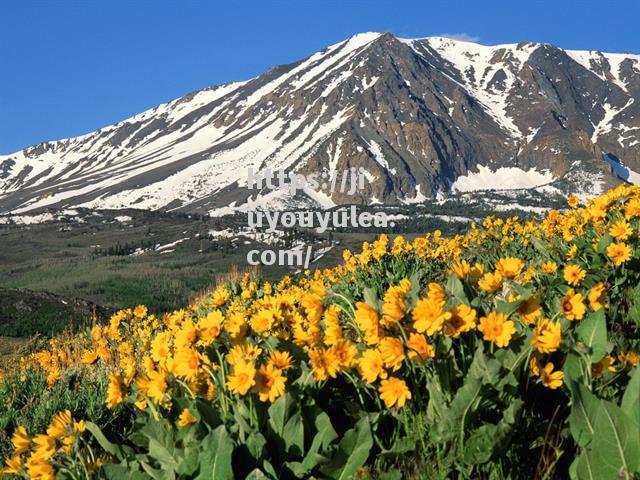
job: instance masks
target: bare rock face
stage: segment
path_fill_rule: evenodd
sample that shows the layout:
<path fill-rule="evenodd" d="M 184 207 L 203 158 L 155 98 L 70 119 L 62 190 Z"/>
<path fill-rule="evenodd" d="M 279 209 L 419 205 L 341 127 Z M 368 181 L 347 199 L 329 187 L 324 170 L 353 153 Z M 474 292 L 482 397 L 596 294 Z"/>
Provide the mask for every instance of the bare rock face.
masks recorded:
<path fill-rule="evenodd" d="M 632 182 L 640 168 L 640 56 L 564 50 L 547 44 L 523 43 L 490 47 L 438 37 L 412 40 L 400 39 L 388 33 L 363 33 L 328 48 L 296 63 L 276 67 L 253 79 L 200 90 L 84 136 L 32 146 L 15 154 L 0 156 L 0 213 L 25 211 L 46 207 L 84 206 L 98 208 L 136 208 L 208 211 L 218 208 L 287 208 L 294 204 L 330 206 L 338 204 L 381 202 L 388 203 L 415 202 L 462 188 L 508 188 L 523 185 L 518 176 L 533 179 L 523 184 L 531 187 L 557 180 L 586 167 L 604 186 L 623 171 Z M 251 192 L 244 188 L 248 170 L 281 169 L 303 173 L 340 173 L 351 168 L 362 168 L 368 180 L 364 189 L 353 196 L 326 186 L 320 194 L 289 198 L 282 192 Z"/>

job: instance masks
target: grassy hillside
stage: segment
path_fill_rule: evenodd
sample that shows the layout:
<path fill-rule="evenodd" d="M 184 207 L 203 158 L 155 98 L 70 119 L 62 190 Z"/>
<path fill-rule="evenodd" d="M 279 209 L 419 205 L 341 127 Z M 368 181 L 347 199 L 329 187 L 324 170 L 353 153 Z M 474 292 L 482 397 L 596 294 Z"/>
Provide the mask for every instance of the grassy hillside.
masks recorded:
<path fill-rule="evenodd" d="M 152 311 L 158 313 L 178 308 L 189 302 L 194 296 L 210 287 L 237 265 L 247 266 L 246 256 L 248 251 L 255 248 L 264 249 L 266 245 L 241 237 L 239 241 L 211 239 L 209 232 L 236 229 L 246 224 L 246 219 L 200 219 L 188 215 L 138 211 L 91 212 L 82 210 L 75 217 L 59 216 L 55 221 L 30 225 L 0 224 L 0 289 L 25 289 L 38 292 L 49 292 L 65 297 L 81 298 L 109 308 L 130 308 L 143 302 Z M 376 238 L 373 233 L 338 233 L 333 236 L 342 248 L 351 248 L 366 240 Z M 276 279 L 291 271 L 277 266 L 261 269 L 262 278 Z M 329 265 L 339 261 L 341 248 L 328 252 L 316 265 Z M 69 313 L 68 309 L 51 304 L 47 311 L 57 318 Z M 14 322 L 31 323 L 31 316 L 21 316 L 19 312 L 5 312 Z M 36 330 L 35 326 L 24 333 Z M 25 304 L 32 301 L 25 298 Z"/>
<path fill-rule="evenodd" d="M 81 299 L 56 295 L 45 292 L 38 292 L 22 289 L 0 289 L 0 336 L 23 337 L 29 337 L 38 334 L 50 336 L 66 329 L 76 329 L 89 325 L 95 320 L 106 320 L 114 311 Z"/>

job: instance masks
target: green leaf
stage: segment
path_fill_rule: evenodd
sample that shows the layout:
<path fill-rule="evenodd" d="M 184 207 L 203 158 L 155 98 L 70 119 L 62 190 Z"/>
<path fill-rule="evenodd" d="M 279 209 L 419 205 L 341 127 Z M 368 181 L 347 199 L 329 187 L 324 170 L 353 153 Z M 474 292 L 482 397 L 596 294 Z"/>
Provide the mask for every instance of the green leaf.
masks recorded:
<path fill-rule="evenodd" d="M 111 464 L 105 464 L 100 468 L 100 473 L 104 474 L 105 478 L 109 480 L 121 480 L 125 478 L 133 480 L 147 480 L 149 477 L 143 473 L 137 470 L 133 470 L 130 466 Z"/>
<path fill-rule="evenodd" d="M 234 478 L 232 467 L 232 455 L 234 447 L 232 441 L 223 425 L 221 425 L 206 436 L 202 441 L 200 455 L 200 473 L 197 479 L 202 480 L 210 479 L 215 480 L 224 480 Z"/>
<path fill-rule="evenodd" d="M 595 433 L 591 447 L 594 469 L 597 478 L 622 478 L 632 480 L 634 477 L 633 473 L 640 469 L 640 432 L 636 425 L 624 413 L 621 408 L 610 402 L 601 401 L 602 404 L 594 423 Z"/>
<path fill-rule="evenodd" d="M 580 480 L 597 480 L 594 471 L 593 459 L 588 451 L 583 451 L 576 460 L 576 471 L 575 469 L 576 478 Z"/>
<path fill-rule="evenodd" d="M 567 355 L 563 368 L 563 372 L 565 377 L 565 383 L 572 381 L 579 383 L 584 383 L 585 373 L 585 368 L 591 368 L 591 365 L 586 365 L 581 356 L 571 350 Z"/>
<path fill-rule="evenodd" d="M 243 400 L 239 400 L 241 401 L 235 402 L 234 409 L 234 414 L 235 426 L 239 429 L 237 430 L 238 434 L 237 437 L 240 443 L 245 442 L 248 435 L 252 430 L 252 428 L 249 423 L 251 416 L 249 409 Z"/>
<path fill-rule="evenodd" d="M 160 443 L 157 439 L 151 438 L 149 442 L 149 456 L 158 461 L 165 471 L 168 470 L 175 471 L 178 464 L 173 446 L 166 446 Z"/>
<path fill-rule="evenodd" d="M 150 464 L 142 459 L 146 459 L 145 455 L 138 458 L 140 465 L 144 471 L 150 477 L 155 480 L 170 480 L 176 477 L 175 475 L 171 475 L 160 468 L 161 469 L 154 469 Z M 171 474 L 174 472 L 170 472 Z"/>
<path fill-rule="evenodd" d="M 586 346 L 590 348 L 592 362 L 595 363 L 601 360 L 607 352 L 607 333 L 604 309 L 600 309 L 599 311 L 592 313 L 582 320 L 576 330 L 578 339 L 583 342 Z"/>
<path fill-rule="evenodd" d="M 273 432 L 277 435 L 281 437 L 284 435 L 284 430 L 287 420 L 291 416 L 294 406 L 291 400 L 291 395 L 287 392 L 286 394 L 278 398 L 268 409 L 269 415 L 269 424 Z"/>
<path fill-rule="evenodd" d="M 359 420 L 355 427 L 346 432 L 338 447 L 338 449 L 330 464 L 322 468 L 321 471 L 332 479 L 341 480 L 351 479 L 359 468 L 365 463 L 369 456 L 370 451 L 373 445 L 373 438 L 370 426 L 369 419 L 365 416 Z"/>
<path fill-rule="evenodd" d="M 266 446 L 267 442 L 265 438 L 260 432 L 254 432 L 250 434 L 245 443 L 246 447 L 253 459 L 257 461 L 261 459 L 263 454 L 264 448 Z"/>
<path fill-rule="evenodd" d="M 592 441 L 595 431 L 594 422 L 601 407 L 601 402 L 583 385 L 572 380 L 568 379 L 566 383 L 571 393 L 572 406 L 569 421 L 571 433 L 574 439 L 579 446 L 585 447 Z"/>
<path fill-rule="evenodd" d="M 395 439 L 392 445 L 389 449 L 381 451 L 379 455 L 382 457 L 396 457 L 401 454 L 405 454 L 409 452 L 415 451 L 417 442 L 416 438 L 413 436 L 406 436 Z"/>
<path fill-rule="evenodd" d="M 305 478 L 309 471 L 301 462 L 293 461 L 283 463 L 283 469 L 289 472 L 296 478 Z"/>
<path fill-rule="evenodd" d="M 365 287 L 363 291 L 363 296 L 365 303 L 377 310 L 381 309 L 380 308 L 380 302 L 374 289 L 370 287 Z"/>
<path fill-rule="evenodd" d="M 274 468 L 271 463 L 267 460 L 266 459 L 263 463 L 263 471 L 267 474 L 269 478 L 274 479 L 274 480 L 279 478 Z"/>
<path fill-rule="evenodd" d="M 496 311 L 503 314 L 507 316 L 511 315 L 519 309 L 522 304 L 527 300 L 523 298 L 521 298 L 513 302 L 499 301 L 496 302 Z"/>
<path fill-rule="evenodd" d="M 597 247 L 597 249 L 598 253 L 602 254 L 606 252 L 606 248 L 613 242 L 613 239 L 608 232 L 606 232 L 599 241 Z"/>
<path fill-rule="evenodd" d="M 510 404 L 505 410 L 502 418 L 497 425 L 487 424 L 483 425 L 474 431 L 469 437 L 464 446 L 464 458 L 465 462 L 473 464 L 482 464 L 487 462 L 498 453 L 504 451 L 510 444 L 510 439 L 515 429 L 521 408 L 523 404 L 522 400 L 517 399 Z"/>
<path fill-rule="evenodd" d="M 640 366 L 636 366 L 631 375 L 631 379 L 628 384 L 622 400 L 621 407 L 625 413 L 635 424 L 638 429 L 640 429 Z"/>
<path fill-rule="evenodd" d="M 284 439 L 288 454 L 296 457 L 304 455 L 304 426 L 301 412 L 298 410 L 293 414 L 285 424 L 284 433 Z"/>
<path fill-rule="evenodd" d="M 464 384 L 456 391 L 453 400 L 447 408 L 441 410 L 442 421 L 437 423 L 437 441 L 443 441 L 456 436 L 462 441 L 471 415 L 478 405 L 486 391 L 491 389 L 486 385 L 499 379 L 500 365 L 498 361 L 494 359 L 488 360 L 483 351 L 483 345 L 479 344 L 470 367 L 464 380 Z"/>
<path fill-rule="evenodd" d="M 196 409 L 202 421 L 211 429 L 217 428 L 222 422 L 219 411 L 211 407 L 211 403 L 199 398 L 196 401 Z"/>
<path fill-rule="evenodd" d="M 268 409 L 269 415 L 269 425 L 276 436 L 278 440 L 282 441 L 289 455 L 298 456 L 302 456 L 304 449 L 304 428 L 303 421 L 298 402 L 289 392 L 275 401 Z"/>
<path fill-rule="evenodd" d="M 178 463 L 176 470 L 176 473 L 180 475 L 185 475 L 191 477 L 197 469 L 199 461 L 199 449 L 196 442 L 194 442 L 180 452 L 182 453 L 177 457 Z"/>
<path fill-rule="evenodd" d="M 455 273 L 451 273 L 447 281 L 445 289 L 451 296 L 455 298 L 460 302 L 466 304 L 468 301 L 464 290 L 464 286 L 458 278 Z"/>
<path fill-rule="evenodd" d="M 532 236 L 530 240 L 535 249 L 547 259 L 551 258 L 549 251 L 548 245 L 536 236 Z"/>
<path fill-rule="evenodd" d="M 316 466 L 324 457 L 320 454 L 338 437 L 331 423 L 329 416 L 320 410 L 320 412 L 314 421 L 317 433 L 314 437 L 311 445 L 305 456 L 302 465 L 306 470 L 310 470 Z"/>
<path fill-rule="evenodd" d="M 146 423 L 139 429 L 139 433 L 146 437 L 149 440 L 154 439 L 164 445 L 173 445 L 175 442 L 173 430 L 166 428 L 166 424 L 164 421 L 147 419 Z"/>
<path fill-rule="evenodd" d="M 124 457 L 122 450 L 120 446 L 109 441 L 104 435 L 101 430 L 97 425 L 92 422 L 87 421 L 85 424 L 86 429 L 92 434 L 98 443 L 106 452 L 115 457 L 119 460 L 122 460 Z"/>
<path fill-rule="evenodd" d="M 259 469 L 256 468 L 248 474 L 245 480 L 268 480 L 272 477 L 269 477 Z"/>

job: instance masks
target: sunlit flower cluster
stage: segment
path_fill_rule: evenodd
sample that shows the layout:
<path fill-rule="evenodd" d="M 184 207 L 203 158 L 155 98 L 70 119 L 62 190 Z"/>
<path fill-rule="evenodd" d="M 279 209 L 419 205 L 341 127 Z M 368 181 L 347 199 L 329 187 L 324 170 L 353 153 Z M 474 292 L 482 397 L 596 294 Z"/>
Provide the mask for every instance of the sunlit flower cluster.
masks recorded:
<path fill-rule="evenodd" d="M 105 404 L 112 410 L 125 403 L 141 410 L 151 409 L 158 416 L 175 409 L 174 398 L 185 395 L 215 403 L 223 412 L 234 399 L 251 398 L 258 402 L 271 403 L 284 394 L 293 382 L 302 382 L 316 389 L 340 376 L 388 409 L 401 409 L 424 392 L 424 379 L 438 367 L 441 356 L 454 354 L 457 348 L 473 349 L 480 345 L 493 352 L 524 342 L 527 347 L 521 363 L 532 380 L 552 390 L 564 386 L 562 367 L 567 349 L 575 343 L 573 333 L 587 316 L 602 310 L 607 316 L 611 301 L 611 279 L 622 274 L 631 262 L 639 262 L 640 189 L 621 186 L 579 208 L 576 199 L 569 202 L 574 208 L 566 212 L 551 211 L 543 220 L 489 217 L 480 225 L 473 225 L 468 234 L 445 238 L 438 231 L 410 241 L 399 235 L 392 241 L 385 235 L 363 247 L 359 255 L 345 250 L 341 266 L 284 278 L 277 284 L 263 283 L 247 274 L 239 283 L 219 286 L 210 296 L 189 307 L 156 318 L 143 306 L 119 312 L 105 325 L 97 325 L 69 346 L 53 340 L 49 348 L 23 360 L 23 369 L 41 369 L 52 386 L 69 368 L 103 368 L 109 379 Z M 23 431 L 15 439 L 16 455 L 8 463 L 9 469 L 44 468 L 22 456 L 32 445 L 40 458 L 48 459 L 65 445 L 66 433 L 31 440 Z M 607 372 L 619 372 L 637 365 L 639 356 L 630 349 L 609 354 L 592 366 L 594 378 Z M 181 410 L 175 421 L 180 428 L 198 422 L 193 411 Z"/>

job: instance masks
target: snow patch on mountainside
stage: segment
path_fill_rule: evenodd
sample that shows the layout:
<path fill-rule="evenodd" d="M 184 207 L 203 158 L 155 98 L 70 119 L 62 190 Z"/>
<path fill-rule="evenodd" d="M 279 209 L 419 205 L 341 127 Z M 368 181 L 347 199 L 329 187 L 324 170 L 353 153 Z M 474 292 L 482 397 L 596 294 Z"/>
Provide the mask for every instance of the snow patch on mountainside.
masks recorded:
<path fill-rule="evenodd" d="M 505 190 L 535 188 L 553 181 L 555 177 L 548 171 L 539 172 L 533 169 L 527 171 L 516 167 L 503 167 L 496 170 L 492 171 L 490 167 L 478 165 L 479 172 L 470 172 L 465 176 L 458 177 L 451 187 L 451 192 L 470 192 L 484 190 Z"/>
<path fill-rule="evenodd" d="M 403 203 L 408 205 L 413 204 L 419 204 L 423 203 L 428 200 L 428 196 L 427 198 L 421 191 L 421 186 L 420 184 L 416 184 L 415 189 L 416 194 L 415 197 L 411 198 L 406 198 L 401 200 Z"/>
<path fill-rule="evenodd" d="M 383 153 L 380 145 L 371 139 L 370 144 L 368 149 L 377 163 L 384 169 L 390 172 L 391 174 L 396 175 L 396 169 L 390 167 L 389 163 L 385 157 Z"/>
<path fill-rule="evenodd" d="M 245 202 L 238 205 L 235 201 L 228 205 L 210 210 L 208 213 L 211 217 L 218 217 L 259 210 L 266 211 L 274 211 L 293 210 L 309 208 L 315 208 L 327 209 L 335 207 L 335 203 L 324 192 L 316 191 L 306 187 L 295 197 L 292 195 L 290 189 L 287 187 L 273 190 L 264 193 L 260 193 L 250 196 Z"/>
<path fill-rule="evenodd" d="M 614 81 L 620 88 L 626 92 L 628 91 L 628 84 L 622 80 L 620 69 L 622 63 L 626 60 L 630 60 L 636 69 L 640 63 L 640 55 L 627 54 L 621 53 L 605 53 L 597 51 L 586 51 L 566 50 L 567 55 L 595 75 L 604 81 L 608 80 L 606 75 L 601 72 L 609 72 Z"/>
<path fill-rule="evenodd" d="M 591 139 L 592 143 L 596 143 L 599 136 L 612 130 L 615 117 L 634 103 L 635 98 L 630 98 L 624 106 L 617 108 L 608 103 L 603 103 L 604 114 L 603 118 L 598 124 L 594 126 L 594 131 Z"/>
<path fill-rule="evenodd" d="M 511 44 L 488 46 L 442 37 L 429 37 L 424 40 L 442 56 L 447 60 L 460 72 L 467 90 L 481 103 L 496 122 L 512 134 L 516 138 L 523 138 L 523 133 L 507 112 L 509 93 L 517 79 L 517 75 L 529 58 L 531 54 L 540 45 L 531 43 L 521 44 Z M 491 84 L 499 73 L 504 74 L 503 88 L 497 88 Z"/>

